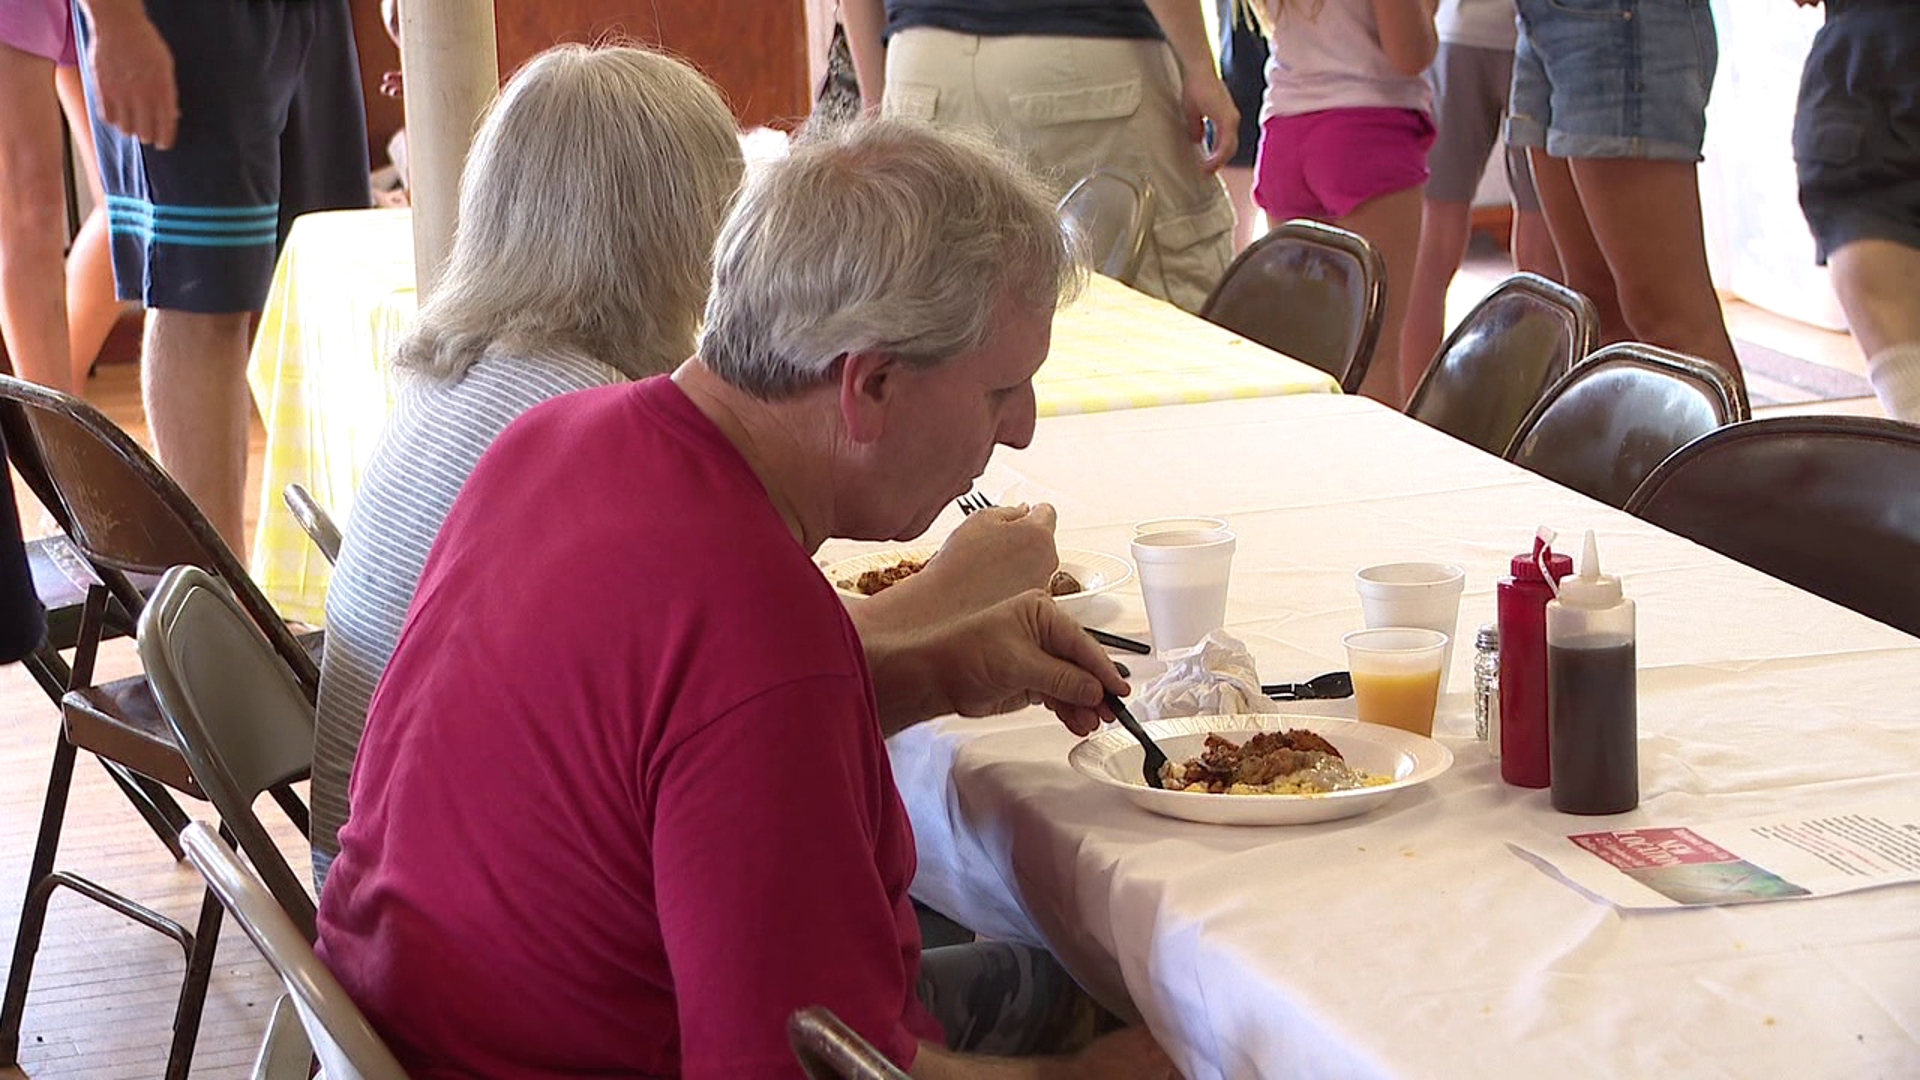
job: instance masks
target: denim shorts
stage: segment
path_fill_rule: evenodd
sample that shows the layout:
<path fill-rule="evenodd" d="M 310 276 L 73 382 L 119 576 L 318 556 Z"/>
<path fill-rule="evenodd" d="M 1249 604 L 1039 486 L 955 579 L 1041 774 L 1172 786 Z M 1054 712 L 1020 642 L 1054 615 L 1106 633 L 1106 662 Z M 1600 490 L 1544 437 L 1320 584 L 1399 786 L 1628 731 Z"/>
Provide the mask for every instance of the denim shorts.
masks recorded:
<path fill-rule="evenodd" d="M 1516 52 L 1507 142 L 1519 147 L 1543 147 L 1551 156 L 1563 158 L 1635 158 L 1697 162 L 1701 159 L 1706 109 L 1718 60 L 1717 40 L 1709 0 L 1517 0 L 1523 31 Z"/>

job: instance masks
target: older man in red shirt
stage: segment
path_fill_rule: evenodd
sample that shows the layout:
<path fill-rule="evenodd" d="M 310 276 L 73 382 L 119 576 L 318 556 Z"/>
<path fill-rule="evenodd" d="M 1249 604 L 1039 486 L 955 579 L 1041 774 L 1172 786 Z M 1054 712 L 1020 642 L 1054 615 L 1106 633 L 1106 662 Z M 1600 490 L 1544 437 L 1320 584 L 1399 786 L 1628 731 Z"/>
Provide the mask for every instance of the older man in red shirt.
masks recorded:
<path fill-rule="evenodd" d="M 1077 732 L 1097 724 L 1104 693 L 1127 690 L 1114 666 L 1039 589 L 934 622 L 903 605 L 864 612 L 858 631 L 811 557 L 827 537 L 914 538 L 979 475 L 996 445 L 1025 446 L 1035 430 L 1034 374 L 1047 355 L 1053 308 L 1078 277 L 1045 194 L 987 150 L 910 125 L 877 121 L 802 145 L 749 184 L 721 237 L 701 350 L 671 377 L 573 395 L 534 409 L 505 431 L 473 472 L 435 546 L 394 659 L 374 699 L 352 787 L 354 809 L 321 906 L 322 954 L 416 1076 L 799 1076 L 784 1041 L 784 1019 L 797 1007 L 825 1004 L 914 1076 L 1167 1076 L 1168 1064 L 1143 1032 L 1109 1035 L 1073 1056 L 1008 1060 L 955 1052 L 921 998 L 920 940 L 907 893 L 915 868 L 913 838 L 885 756 L 884 733 L 932 716 L 1046 701 Z"/>

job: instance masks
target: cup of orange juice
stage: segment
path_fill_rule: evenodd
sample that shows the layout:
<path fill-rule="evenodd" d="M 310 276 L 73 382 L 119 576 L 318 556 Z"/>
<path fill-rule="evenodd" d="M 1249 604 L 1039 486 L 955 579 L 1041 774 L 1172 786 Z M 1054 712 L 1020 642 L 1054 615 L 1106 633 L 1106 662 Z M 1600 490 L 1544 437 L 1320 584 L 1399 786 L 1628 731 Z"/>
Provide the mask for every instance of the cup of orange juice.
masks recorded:
<path fill-rule="evenodd" d="M 1393 727 L 1431 737 L 1448 636 L 1438 631 L 1418 628 L 1390 627 L 1351 632 L 1343 637 L 1353 682 L 1358 720 Z"/>

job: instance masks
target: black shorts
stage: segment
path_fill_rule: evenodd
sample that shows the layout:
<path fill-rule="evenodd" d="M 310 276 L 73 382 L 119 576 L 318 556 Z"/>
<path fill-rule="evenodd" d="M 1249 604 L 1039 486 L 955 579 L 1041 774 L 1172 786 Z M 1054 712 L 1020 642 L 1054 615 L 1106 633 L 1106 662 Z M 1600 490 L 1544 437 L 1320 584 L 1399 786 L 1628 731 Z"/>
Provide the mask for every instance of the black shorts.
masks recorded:
<path fill-rule="evenodd" d="M 1828 0 L 1828 18 L 1812 47 L 1804 71 L 1793 135 L 1801 206 L 1815 238 L 1821 264 L 1834 251 L 1859 239 L 1885 239 L 1920 249 L 1920 37 L 1920 5 L 1911 0 Z"/>
<path fill-rule="evenodd" d="M 1254 168 L 1260 135 L 1259 115 L 1266 86 L 1265 68 L 1269 52 L 1265 37 L 1247 16 L 1237 14 L 1235 0 L 1219 0 L 1220 30 L 1219 59 L 1222 76 L 1240 113 L 1237 148 L 1229 166 Z"/>
<path fill-rule="evenodd" d="M 174 147 L 164 151 L 140 143 L 101 120 L 96 89 L 89 76 L 86 87 L 105 190 L 118 295 L 156 308 L 215 314 L 259 311 L 264 304 L 276 256 L 294 217 L 312 210 L 363 207 L 371 205 L 365 115 L 348 0 L 146 0 L 147 14 L 172 51 L 181 113 Z M 92 27 L 83 16 L 77 25 L 83 45 L 91 40 Z"/>

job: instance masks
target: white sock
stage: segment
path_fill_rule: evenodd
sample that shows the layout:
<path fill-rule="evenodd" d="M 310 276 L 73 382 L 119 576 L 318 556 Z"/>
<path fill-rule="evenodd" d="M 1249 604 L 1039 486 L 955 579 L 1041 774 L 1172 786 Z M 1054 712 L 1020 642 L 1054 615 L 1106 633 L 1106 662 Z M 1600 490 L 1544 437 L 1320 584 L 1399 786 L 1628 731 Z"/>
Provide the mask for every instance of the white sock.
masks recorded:
<path fill-rule="evenodd" d="M 1920 343 L 1908 343 L 1885 349 L 1867 360 L 1868 378 L 1889 416 L 1911 422 L 1920 422 Z"/>

